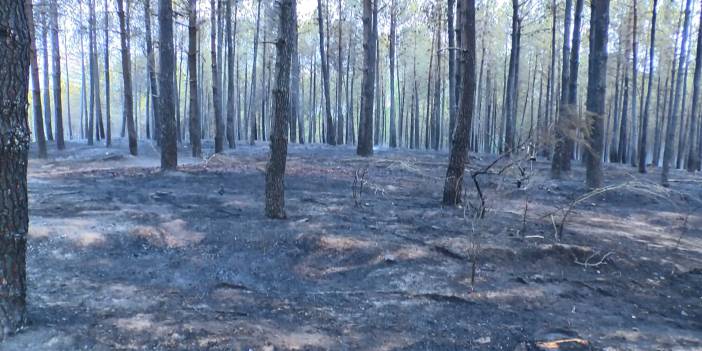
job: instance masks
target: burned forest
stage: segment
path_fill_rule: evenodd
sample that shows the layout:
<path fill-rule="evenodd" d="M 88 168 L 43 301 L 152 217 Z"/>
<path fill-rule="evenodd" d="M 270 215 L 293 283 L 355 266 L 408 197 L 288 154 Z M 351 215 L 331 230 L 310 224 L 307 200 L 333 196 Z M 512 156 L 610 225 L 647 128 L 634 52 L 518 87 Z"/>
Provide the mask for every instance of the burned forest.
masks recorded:
<path fill-rule="evenodd" d="M 702 350 L 702 0 L 0 0 L 0 351 L 149 350 L 508 350 Z"/>

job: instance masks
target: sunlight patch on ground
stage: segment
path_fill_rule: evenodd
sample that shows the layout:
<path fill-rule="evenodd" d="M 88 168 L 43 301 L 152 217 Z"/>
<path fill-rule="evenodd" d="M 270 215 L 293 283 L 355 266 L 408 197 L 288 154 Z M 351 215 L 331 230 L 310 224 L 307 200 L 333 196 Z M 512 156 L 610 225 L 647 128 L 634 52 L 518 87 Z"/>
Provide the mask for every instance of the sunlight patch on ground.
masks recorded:
<path fill-rule="evenodd" d="M 145 239 L 154 246 L 172 248 L 180 248 L 197 244 L 205 238 L 203 233 L 198 232 L 187 229 L 187 223 L 179 218 L 168 222 L 164 222 L 157 226 L 139 226 L 133 229 L 131 234 Z"/>
<path fill-rule="evenodd" d="M 95 228 L 99 223 L 95 220 L 80 218 L 69 218 L 59 219 L 41 220 L 36 217 L 31 222 L 28 236 L 32 239 L 52 239 L 57 238 L 69 240 L 79 246 L 84 247 L 101 244 L 105 242 L 105 235 L 95 230 Z"/>

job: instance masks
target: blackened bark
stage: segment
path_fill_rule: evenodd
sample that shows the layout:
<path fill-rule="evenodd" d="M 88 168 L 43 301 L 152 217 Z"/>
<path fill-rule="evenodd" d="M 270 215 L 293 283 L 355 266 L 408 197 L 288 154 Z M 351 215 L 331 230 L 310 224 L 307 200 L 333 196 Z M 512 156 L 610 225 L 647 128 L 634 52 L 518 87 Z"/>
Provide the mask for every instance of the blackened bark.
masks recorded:
<path fill-rule="evenodd" d="M 261 0 L 258 0 L 256 22 L 256 29 L 254 37 L 253 48 L 252 73 L 250 93 L 247 110 L 247 117 L 246 119 L 249 124 L 250 129 L 249 134 L 249 141 L 250 145 L 254 145 L 256 138 L 256 134 L 257 130 L 254 104 L 256 96 L 256 75 L 257 57 L 260 27 Z"/>
<path fill-rule="evenodd" d="M 131 62 L 129 38 L 127 34 L 126 17 L 123 4 L 124 0 L 117 0 L 117 8 L 119 20 L 122 66 L 124 104 L 123 108 L 126 120 L 130 154 L 136 156 L 138 152 L 136 129 L 134 121 L 133 98 L 133 86 L 131 72 Z"/>
<path fill-rule="evenodd" d="M 159 81 L 160 87 L 159 106 L 159 110 L 161 134 L 161 169 L 166 170 L 174 170 L 177 166 L 177 134 L 175 122 L 174 79 L 175 60 L 173 30 L 173 17 L 172 0 L 159 0 L 159 10 L 158 14 L 159 28 L 159 38 L 160 44 L 159 48 L 160 64 Z"/>
<path fill-rule="evenodd" d="M 51 35 L 52 57 L 53 64 L 52 68 L 53 78 L 52 76 L 54 107 L 54 117 L 55 135 L 57 148 L 61 150 L 65 149 L 64 133 L 63 126 L 62 102 L 61 89 L 61 59 L 59 47 L 58 9 L 58 0 L 52 0 L 50 6 L 50 19 Z"/>
<path fill-rule="evenodd" d="M 586 160 L 586 183 L 590 189 L 601 188 L 603 184 L 602 159 L 604 135 L 604 121 L 606 86 L 607 49 L 609 20 L 609 0 L 591 0 L 590 44 L 589 49 L 587 99 L 586 103 L 588 123 L 591 129 L 588 134 L 589 155 Z"/>
<path fill-rule="evenodd" d="M 448 0 L 447 13 L 447 23 L 448 49 L 448 64 L 449 86 L 449 128 L 448 132 L 449 140 L 449 145 L 455 128 L 455 119 L 457 111 L 456 87 L 455 64 L 456 58 L 454 18 L 454 7 L 457 0 Z"/>
<path fill-rule="evenodd" d="M 290 39 L 291 61 L 290 94 L 291 101 L 290 104 L 290 141 L 294 143 L 297 142 L 304 145 L 304 124 L 302 120 L 302 116 L 300 104 L 300 98 L 302 94 L 300 91 L 301 87 L 300 82 L 300 62 L 298 46 L 297 1 L 292 1 L 291 7 L 292 21 L 293 24 L 291 28 Z M 299 125 L 299 134 L 298 131 L 298 123 Z"/>
<path fill-rule="evenodd" d="M 232 16 L 231 3 L 233 0 L 226 0 L 226 38 L 228 55 L 227 62 L 227 115 L 226 119 L 227 125 L 226 136 L 230 148 L 236 148 L 236 136 L 234 128 L 235 116 L 235 86 L 234 82 L 235 74 L 235 63 L 236 43 L 235 39 L 237 22 L 238 8 L 238 1 L 236 5 L 235 3 L 233 26 L 232 30 Z"/>
<path fill-rule="evenodd" d="M 373 0 L 363 0 L 363 34 L 364 38 L 363 49 L 363 55 L 364 59 L 363 64 L 362 85 L 359 122 L 357 154 L 361 156 L 371 156 L 373 153 L 373 116 L 375 67 L 377 38 L 377 33 L 373 30 L 376 28 L 373 24 Z"/>
<path fill-rule="evenodd" d="M 461 84 L 463 88 L 460 98 L 456 127 L 452 140 L 443 194 L 443 205 L 454 206 L 460 203 L 463 186 L 463 182 L 470 131 L 474 110 L 475 86 L 475 0 L 458 0 L 465 2 L 461 10 L 466 12 L 458 15 L 466 17 L 462 19 L 462 44 L 463 54 L 459 56 L 462 62 L 463 81 Z"/>
<path fill-rule="evenodd" d="M 107 11 L 108 5 L 107 0 L 105 0 L 104 3 L 105 10 L 104 27 L 104 36 L 105 40 L 104 45 L 104 64 L 105 88 L 106 94 L 105 98 L 106 132 L 105 140 L 107 148 L 111 146 L 111 102 L 110 98 L 111 94 L 110 81 L 110 71 L 109 48 L 109 11 Z"/>
<path fill-rule="evenodd" d="M 198 158 L 202 157 L 201 130 L 201 124 L 199 110 L 198 72 L 197 65 L 198 43 L 197 1 L 198 0 L 189 0 L 188 17 L 189 21 L 188 34 L 188 60 L 189 84 L 190 88 L 189 97 L 189 124 L 190 142 L 192 150 L 192 156 Z"/>
<path fill-rule="evenodd" d="M 221 153 L 224 148 L 224 129 L 225 127 L 221 109 L 220 74 L 219 69 L 217 49 L 217 33 L 218 29 L 216 11 L 216 4 L 215 0 L 210 0 L 211 12 L 211 26 L 210 37 L 212 80 L 212 91 L 215 125 L 215 135 L 214 139 L 215 143 L 215 153 Z"/>
<path fill-rule="evenodd" d="M 329 66 L 325 50 L 324 24 L 322 14 L 322 4 L 321 0 L 318 0 L 318 6 L 317 10 L 318 14 L 318 26 L 320 41 L 320 46 L 319 44 L 321 62 L 322 78 L 324 100 L 326 127 L 326 143 L 330 145 L 336 145 L 335 130 L 331 112 L 331 103 L 329 77 Z"/>
<path fill-rule="evenodd" d="M 555 142 L 551 167 L 551 178 L 558 179 L 562 176 L 564 155 L 567 148 L 566 143 L 567 136 L 565 123 L 567 119 L 562 115 L 567 104 L 569 71 L 570 65 L 568 61 L 570 54 L 570 44 L 571 32 L 570 28 L 572 5 L 572 0 L 565 0 L 564 30 L 562 51 L 561 80 L 561 90 L 559 108 L 557 108 L 559 118 L 555 126 Z"/>
<path fill-rule="evenodd" d="M 0 267 L 0 334 L 0 341 L 20 330 L 26 322 L 26 246 L 28 227 L 27 169 L 30 132 L 27 120 L 27 114 L 30 56 L 30 31 L 27 7 L 24 1 L 0 1 L 0 49 L 0 59 L 3 65 L 3 72 L 0 76 L 0 101 L 3 107 L 0 111 L 0 190 Z"/>
<path fill-rule="evenodd" d="M 45 158 L 47 155 L 46 137 L 44 131 L 43 113 L 41 99 L 41 89 L 40 85 L 38 63 L 36 45 L 36 39 L 35 35 L 36 31 L 33 19 L 33 9 L 32 0 L 25 0 L 25 9 L 30 38 L 30 51 L 31 69 L 32 91 L 33 112 L 34 118 L 35 136 L 38 147 L 38 154 L 39 158 Z"/>
<path fill-rule="evenodd" d="M 697 45 L 697 49 L 695 63 L 695 68 L 693 82 L 693 87 L 692 108 L 690 116 L 689 139 L 689 145 L 687 163 L 687 170 L 692 173 L 700 167 L 700 157 L 697 138 L 698 138 L 698 118 L 697 114 L 699 110 L 700 78 L 702 75 L 702 28 L 698 28 Z M 658 0 L 654 0 L 654 20 L 655 18 L 655 4 Z M 653 37 L 655 31 L 654 27 L 651 32 Z"/>
<path fill-rule="evenodd" d="M 271 127 L 270 144 L 271 152 L 269 161 L 266 170 L 266 182 L 265 195 L 266 199 L 265 210 L 267 217 L 281 219 L 286 217 L 284 206 L 284 177 L 287 153 L 287 131 L 290 114 L 290 98 L 289 94 L 291 61 L 291 38 L 292 26 L 297 25 L 293 22 L 292 9 L 292 2 L 297 0 L 281 0 L 279 10 L 279 24 L 278 33 L 279 37 L 276 43 L 275 84 L 273 91 L 274 98 L 273 105 L 274 115 Z"/>
<path fill-rule="evenodd" d="M 675 96 L 673 102 L 672 111 L 667 122 L 667 127 L 663 159 L 663 169 L 661 175 L 661 182 L 663 186 L 669 186 L 668 177 L 669 179 L 670 164 L 672 160 L 674 151 L 673 148 L 677 118 L 678 109 L 680 102 L 680 92 L 683 79 L 683 67 L 686 55 L 688 35 L 691 12 L 692 0 L 686 0 L 686 5 L 684 19 L 681 48 L 678 64 L 678 76 L 676 82 Z"/>
<path fill-rule="evenodd" d="M 158 80 L 156 71 L 155 56 L 152 39 L 151 20 L 151 0 L 144 0 L 145 41 L 147 56 L 147 72 L 150 85 L 151 103 L 153 114 L 154 125 L 153 128 L 153 135 L 159 145 L 161 144 L 160 135 L 160 123 L 161 119 L 159 113 L 161 112 L 158 106 L 160 106 L 159 99 L 160 96 L 159 91 Z M 147 112 L 147 121 L 151 116 Z"/>
<path fill-rule="evenodd" d="M 655 37 L 656 31 L 657 9 L 658 0 L 653 0 L 653 5 L 651 24 L 649 55 L 649 74 L 647 91 L 641 122 L 641 130 L 638 148 L 638 171 L 641 173 L 646 173 L 647 145 L 649 112 L 650 108 L 651 93 L 653 89 L 654 67 Z M 698 78 L 698 71 L 697 67 L 702 64 L 702 57 L 699 53 L 702 49 L 702 42 L 698 42 L 698 50 L 697 61 L 698 65 L 696 65 L 695 77 Z M 695 94 L 693 94 L 693 117 L 696 106 Z M 698 36 L 698 41 L 702 38 Z M 658 101 L 661 97 L 657 96 Z"/>
<path fill-rule="evenodd" d="M 43 80 L 44 88 L 43 92 L 44 94 L 43 99 L 45 131 L 49 141 L 54 141 L 52 122 L 50 91 L 49 82 L 50 84 L 49 73 L 48 34 L 49 27 L 47 19 L 48 19 L 46 8 L 42 12 L 42 37 L 43 59 Z"/>

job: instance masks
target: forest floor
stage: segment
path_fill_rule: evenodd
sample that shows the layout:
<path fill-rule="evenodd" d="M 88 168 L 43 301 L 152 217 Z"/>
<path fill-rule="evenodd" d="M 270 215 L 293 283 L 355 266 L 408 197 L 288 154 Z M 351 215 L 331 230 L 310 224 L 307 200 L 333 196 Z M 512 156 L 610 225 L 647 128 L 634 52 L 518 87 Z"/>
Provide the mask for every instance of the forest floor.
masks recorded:
<path fill-rule="evenodd" d="M 0 346 L 1 350 L 529 350 L 559 346 L 565 350 L 702 350 L 702 176 L 674 170 L 671 189 L 658 187 L 659 169 L 642 176 L 629 166 L 606 165 L 607 192 L 576 202 L 557 241 L 554 233 L 571 202 L 585 193 L 583 167 L 576 161 L 570 179 L 550 181 L 547 160 L 524 164 L 524 176 L 512 166 L 501 173 L 478 176 L 488 209 L 484 219 L 476 219 L 473 208 L 443 208 L 440 203 L 447 153 L 377 150 L 373 159 L 358 158 L 351 146 L 290 146 L 286 183 L 287 221 L 266 219 L 263 209 L 266 145 L 243 146 L 206 160 L 192 159 L 182 149 L 179 171 L 160 173 L 157 149 L 141 142 L 139 157 L 129 156 L 123 144 L 108 149 L 69 143 L 67 152 L 50 149 L 51 159 L 29 161 L 30 223 L 28 258 L 28 299 L 30 326 Z M 472 157 L 469 172 L 487 166 L 496 156 L 482 155 Z M 368 167 L 361 196 L 353 197 L 354 177 Z M 467 178 L 468 201 L 478 204 L 472 181 Z M 491 170 L 496 173 L 511 161 L 502 160 Z"/>

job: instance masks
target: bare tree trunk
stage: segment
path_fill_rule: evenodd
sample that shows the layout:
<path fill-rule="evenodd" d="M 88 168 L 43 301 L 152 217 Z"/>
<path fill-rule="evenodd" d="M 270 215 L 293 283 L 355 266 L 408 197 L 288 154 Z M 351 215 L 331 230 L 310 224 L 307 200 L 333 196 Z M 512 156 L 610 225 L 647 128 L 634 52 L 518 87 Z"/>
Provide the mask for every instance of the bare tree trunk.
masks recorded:
<path fill-rule="evenodd" d="M 159 28 L 159 40 L 160 44 L 159 49 L 160 65 L 159 82 L 160 86 L 159 107 L 161 119 L 160 123 L 161 127 L 161 170 L 174 170 L 177 166 L 177 140 L 175 120 L 174 81 L 175 60 L 174 53 L 173 22 L 172 0 L 159 0 L 159 10 L 158 14 Z"/>
<path fill-rule="evenodd" d="M 448 64 L 449 86 L 449 143 L 450 145 L 455 127 L 455 120 L 457 111 L 456 86 L 455 64 L 456 60 L 456 50 L 454 20 L 454 7 L 457 0 L 448 0 L 447 11 L 447 23 L 448 49 Z"/>
<path fill-rule="evenodd" d="M 318 25 L 320 41 L 320 47 L 319 45 L 320 52 L 322 75 L 323 90 L 325 107 L 326 129 L 326 142 L 330 145 L 336 145 L 335 130 L 331 112 L 331 103 L 329 81 L 329 67 L 325 50 L 325 46 L 324 27 L 322 13 L 322 0 L 318 0 L 318 6 L 317 10 L 318 14 Z"/>
<path fill-rule="evenodd" d="M 34 121 L 35 132 L 35 136 L 38 146 L 38 154 L 39 158 L 46 158 L 47 154 L 47 150 L 46 139 L 44 131 L 43 113 L 41 99 L 41 89 L 40 84 L 35 35 L 36 31 L 33 18 L 33 9 L 32 0 L 25 0 L 25 14 L 28 26 L 30 46 L 31 78 L 32 80 L 32 97 Z"/>
<path fill-rule="evenodd" d="M 284 177 L 287 153 L 287 129 L 290 116 L 290 101 L 289 90 L 290 84 L 292 27 L 297 24 L 293 22 L 292 3 L 297 0 L 281 0 L 279 11 L 279 37 L 276 44 L 275 85 L 273 89 L 274 99 L 274 118 L 271 128 L 272 132 L 270 138 L 271 155 L 266 170 L 266 182 L 265 195 L 266 199 L 265 212 L 268 217 L 281 219 L 286 217 L 284 197 Z"/>
<path fill-rule="evenodd" d="M 641 130 L 638 148 L 638 171 L 641 173 L 646 173 L 648 126 L 651 92 L 653 88 L 654 70 L 655 37 L 656 31 L 657 8 L 658 0 L 653 0 L 649 52 L 649 77 L 645 103 L 641 123 Z M 695 94 L 693 94 L 693 117 L 696 106 Z M 698 55 L 698 63 L 702 66 L 702 56 Z M 698 49 L 702 52 L 702 42 L 698 42 Z M 698 78 L 698 70 L 696 65 L 695 77 Z M 657 95 L 657 100 L 661 99 L 660 95 Z M 697 37 L 702 39 L 702 37 Z"/>
<path fill-rule="evenodd" d="M 188 65 L 190 91 L 189 100 L 189 124 L 190 142 L 192 150 L 192 156 L 198 158 L 202 158 L 201 131 L 202 130 L 199 111 L 199 100 L 198 77 L 197 63 L 198 41 L 197 0 L 189 0 L 188 17 L 189 20 L 188 35 L 189 44 L 188 49 Z"/>
<path fill-rule="evenodd" d="M 519 15 L 519 0 L 512 0 L 512 9 L 511 44 L 507 82 L 507 89 L 505 99 L 505 150 L 511 153 L 515 151 L 515 138 L 518 86 L 519 47 L 520 27 L 521 27 Z"/>
<path fill-rule="evenodd" d="M 376 26 L 374 26 L 375 18 L 373 15 L 375 5 L 373 0 L 363 0 L 363 36 L 364 40 L 363 49 L 363 55 L 364 59 L 363 63 L 362 86 L 360 107 L 357 154 L 361 156 L 371 156 L 373 153 L 373 102 L 374 90 L 375 68 L 377 37 Z"/>
<path fill-rule="evenodd" d="M 111 105 L 110 98 L 111 94 L 110 81 L 109 40 L 109 17 L 108 4 L 107 0 L 105 0 L 104 3 L 105 10 L 104 27 L 104 35 L 105 39 L 104 48 L 105 89 L 106 93 L 105 100 L 106 111 L 105 109 L 106 117 L 106 135 L 105 139 L 107 148 L 111 146 Z"/>
<path fill-rule="evenodd" d="M 54 115 L 55 119 L 54 123 L 57 148 L 61 150 L 65 149 L 62 108 L 61 83 L 61 59 L 59 47 L 58 11 L 58 7 L 57 0 L 52 0 L 50 4 L 50 22 L 52 54 L 53 63 L 52 70 L 53 93 L 54 103 Z"/>
<path fill-rule="evenodd" d="M 466 2 L 462 9 L 466 12 L 458 14 L 465 17 L 461 22 L 463 27 L 462 32 L 462 48 L 464 52 L 459 57 L 462 62 L 463 74 L 462 91 L 454 136 L 452 140 L 443 194 L 443 205 L 454 206 L 461 202 L 461 198 L 467 153 L 470 131 L 474 111 L 475 85 L 475 0 L 458 0 Z"/>
<path fill-rule="evenodd" d="M 638 19 L 637 6 L 637 1 L 633 0 L 633 16 L 632 39 L 632 89 L 631 108 L 632 132 L 630 140 L 630 160 L 632 166 L 636 166 L 636 162 L 637 158 L 636 153 L 637 153 L 638 131 L 637 121 L 638 119 L 636 99 L 637 101 L 637 87 L 638 65 L 638 60 L 637 23 Z"/>
<path fill-rule="evenodd" d="M 565 123 L 566 119 L 563 115 L 564 106 L 567 105 L 569 72 L 570 66 L 568 59 L 571 51 L 570 44 L 571 32 L 570 28 L 572 5 L 572 0 L 565 0 L 564 30 L 562 52 L 561 79 L 561 84 L 560 107 L 556 109 L 559 111 L 559 118 L 555 126 L 555 143 L 551 168 L 551 177 L 555 179 L 560 179 L 564 169 L 563 160 L 567 150 L 567 139 Z"/>
<path fill-rule="evenodd" d="M 130 155 L 138 155 L 136 130 L 134 121 L 133 100 L 133 94 L 131 70 L 131 63 L 129 38 L 127 34 L 126 19 L 123 2 L 125 0 L 117 0 L 117 8 L 119 20 L 122 64 L 124 103 L 123 109 L 126 119 L 128 134 Z"/>
<path fill-rule="evenodd" d="M 28 224 L 27 168 L 30 133 L 27 118 L 28 91 L 31 41 L 27 5 L 22 1 L 0 1 L 0 21 L 3 25 L 3 40 L 0 40 L 0 58 L 3 65 L 3 72 L 0 76 L 0 101 L 4 102 L 0 116 L 3 125 L 0 135 L 0 187 L 0 246 L 2 250 L 0 257 L 0 331 L 0 341 L 22 329 L 26 321 L 26 259 Z"/>
<path fill-rule="evenodd" d="M 226 131 L 226 135 L 230 149 L 236 147 L 234 124 L 235 108 L 235 86 L 234 82 L 235 74 L 235 64 L 236 42 L 235 38 L 236 32 L 238 9 L 238 1 L 235 5 L 234 14 L 234 27 L 232 30 L 232 23 L 231 14 L 232 16 L 231 3 L 233 0 L 226 0 L 226 38 L 228 55 L 227 62 L 227 115 L 226 120 L 227 124 Z"/>
<path fill-rule="evenodd" d="M 297 5 L 297 0 L 291 2 L 292 23 L 295 24 L 291 27 L 290 40 L 291 60 L 290 95 L 291 99 L 290 104 L 290 141 L 294 143 L 297 142 L 304 145 L 304 124 L 302 120 L 302 114 L 300 111 L 301 84 L 300 83 L 300 62 L 298 46 Z M 298 133 L 298 124 L 300 125 L 299 134 Z"/>
<path fill-rule="evenodd" d="M 65 54 L 64 62 L 64 66 L 66 74 L 66 98 L 67 116 L 67 120 L 69 140 L 73 140 L 73 136 L 72 119 L 70 97 L 71 97 L 70 88 L 70 80 L 68 66 L 68 51 L 67 42 L 66 38 L 68 34 L 64 33 L 63 40 L 64 56 Z"/>
<path fill-rule="evenodd" d="M 224 148 L 224 130 L 225 126 L 222 116 L 221 108 L 220 83 L 220 77 L 217 50 L 218 46 L 217 41 L 217 31 L 218 29 L 216 11 L 216 4 L 215 0 L 210 0 L 211 10 L 211 57 L 212 79 L 212 90 L 215 125 L 215 153 L 221 153 Z"/>
<path fill-rule="evenodd" d="M 261 0 L 258 0 L 256 22 L 256 29 L 254 37 L 253 49 L 252 72 L 250 96 L 247 111 L 247 120 L 249 123 L 250 128 L 249 141 L 250 145 L 254 145 L 256 138 L 256 133 L 257 131 L 254 105 L 256 94 L 256 72 L 258 44 L 259 40 L 260 24 Z"/>
<path fill-rule="evenodd" d="M 661 176 L 661 182 L 663 186 L 669 186 L 668 178 L 669 178 L 670 165 L 674 152 L 673 147 L 677 118 L 678 109 L 680 102 L 680 92 L 683 79 L 683 67 L 686 55 L 688 35 L 691 11 L 692 0 L 686 0 L 685 17 L 683 27 L 681 48 L 678 65 L 678 76 L 676 83 L 675 96 L 673 102 L 672 111 L 667 122 L 667 128 L 665 142 L 663 161 L 663 168 Z"/>
<path fill-rule="evenodd" d="M 586 162 L 586 183 L 590 189 L 601 188 L 603 184 L 602 159 L 603 155 L 605 99 L 606 93 L 607 50 L 609 19 L 609 0 L 591 0 L 590 44 L 589 51 L 587 98 L 586 105 L 588 113 L 588 120 L 591 130 L 588 134 L 589 152 Z"/>
<path fill-rule="evenodd" d="M 144 0 L 145 39 L 147 56 L 147 72 L 150 84 L 151 100 L 151 106 L 154 107 L 160 106 L 158 99 L 160 95 L 156 70 L 155 59 L 155 54 L 152 41 L 151 18 L 151 0 Z M 159 115 L 160 112 L 158 108 L 152 108 L 154 125 L 153 126 L 153 136 L 159 145 L 161 144 L 160 135 L 160 123 L 161 119 Z M 147 114 L 147 119 L 151 118 L 150 114 Z"/>
<path fill-rule="evenodd" d="M 49 81 L 49 70 L 48 39 L 48 31 L 49 27 L 47 19 L 49 18 L 46 7 L 42 12 L 42 34 L 43 56 L 43 65 L 44 101 L 44 115 L 45 131 L 49 141 L 54 141 L 52 122 L 51 106 Z"/>
<path fill-rule="evenodd" d="M 699 28 L 698 30 L 694 77 L 693 80 L 693 86 L 692 109 L 690 117 L 689 140 L 689 146 L 687 164 L 687 168 L 688 172 L 693 172 L 700 167 L 700 156 L 697 138 L 699 137 L 698 132 L 698 119 L 700 87 L 700 78 L 702 75 L 702 28 Z M 655 8 L 657 0 L 654 0 L 654 25 L 655 23 Z M 655 27 L 652 27 L 652 39 L 655 32 Z M 651 62 L 651 68 L 653 65 Z"/>

